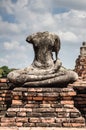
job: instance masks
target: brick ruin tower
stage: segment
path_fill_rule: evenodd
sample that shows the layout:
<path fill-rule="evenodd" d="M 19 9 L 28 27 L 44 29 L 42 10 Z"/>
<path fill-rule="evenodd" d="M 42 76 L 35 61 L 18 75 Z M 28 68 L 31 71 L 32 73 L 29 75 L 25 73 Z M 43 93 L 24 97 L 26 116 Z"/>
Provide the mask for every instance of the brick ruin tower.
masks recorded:
<path fill-rule="evenodd" d="M 81 47 L 80 48 L 80 54 L 76 60 L 75 70 L 78 74 L 78 75 L 84 79 L 86 79 L 86 42 L 83 42 Z"/>

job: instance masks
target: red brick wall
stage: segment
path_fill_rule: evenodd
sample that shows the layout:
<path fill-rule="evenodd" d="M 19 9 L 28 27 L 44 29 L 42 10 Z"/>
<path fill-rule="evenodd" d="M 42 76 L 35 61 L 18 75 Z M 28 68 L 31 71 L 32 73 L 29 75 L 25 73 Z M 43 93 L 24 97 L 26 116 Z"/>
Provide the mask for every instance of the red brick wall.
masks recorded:
<path fill-rule="evenodd" d="M 11 99 L 11 95 L 10 84 L 8 84 L 6 79 L 0 79 L 0 116 L 3 116 L 5 113 L 8 107 L 10 106 L 12 98 Z"/>
<path fill-rule="evenodd" d="M 6 80 L 1 80 L 0 85 L 0 125 L 3 126 L 21 126 L 25 127 L 30 126 L 35 126 L 33 127 L 41 126 L 68 127 L 80 127 L 85 126 L 85 122 L 84 118 L 86 118 L 86 101 L 85 103 L 86 97 L 86 90 L 85 83 L 83 88 L 81 85 L 83 84 L 83 82 L 79 81 L 71 85 L 67 86 L 67 88 L 59 88 L 59 85 L 57 88 L 53 87 L 49 88 L 36 88 L 30 87 L 32 88 L 26 88 L 15 86 L 15 89 L 9 82 L 8 84 Z M 75 108 L 74 106 L 75 104 Z M 82 112 L 82 116 L 81 114 Z"/>
<path fill-rule="evenodd" d="M 75 82 L 73 85 L 73 87 L 76 92 L 76 96 L 74 97 L 74 101 L 75 107 L 79 109 L 82 114 L 82 115 L 85 119 L 86 121 L 86 81 L 80 80 L 79 82 Z"/>
<path fill-rule="evenodd" d="M 80 76 L 84 79 L 86 79 L 86 56 L 80 56 L 82 55 L 78 56 L 78 57 L 76 61 L 75 71 L 77 72 L 79 76 Z"/>

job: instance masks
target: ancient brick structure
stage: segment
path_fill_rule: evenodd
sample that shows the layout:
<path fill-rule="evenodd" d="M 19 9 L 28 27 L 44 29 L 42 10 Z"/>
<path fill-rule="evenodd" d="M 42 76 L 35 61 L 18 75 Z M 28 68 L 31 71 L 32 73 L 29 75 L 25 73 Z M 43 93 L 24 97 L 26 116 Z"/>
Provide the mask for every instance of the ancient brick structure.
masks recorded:
<path fill-rule="evenodd" d="M 86 110 L 86 86 L 85 88 L 86 84 L 85 81 L 81 83 L 81 81 L 78 81 L 73 84 L 68 85 L 68 86 L 63 88 L 59 87 L 55 88 L 51 87 L 43 88 L 45 87 L 38 88 L 40 87 L 35 87 L 27 88 L 15 86 L 15 88 L 12 87 L 10 83 L 4 82 L 3 84 L 1 81 L 0 86 L 0 112 L 0 126 L 4 127 L 5 126 L 30 127 L 30 126 L 39 127 L 43 126 L 58 127 L 83 127 L 85 126 Z"/>
<path fill-rule="evenodd" d="M 77 59 L 76 62 L 75 70 L 78 74 L 80 76 L 84 79 L 86 79 L 86 42 L 83 42 L 82 45 L 82 47 L 80 47 L 80 54 Z"/>
<path fill-rule="evenodd" d="M 73 87 L 77 94 L 76 95 L 74 98 L 74 104 L 76 108 L 80 111 L 82 115 L 85 119 L 86 121 L 86 81 L 80 80 L 76 82 L 73 84 Z"/>
<path fill-rule="evenodd" d="M 0 117 L 4 116 L 5 113 L 8 107 L 10 106 L 12 98 L 11 99 L 11 94 L 10 83 L 8 86 L 6 79 L 0 79 Z"/>
<path fill-rule="evenodd" d="M 26 127 L 73 127 L 82 127 L 86 126 L 85 124 L 86 120 L 86 80 L 85 82 L 86 76 L 86 44 L 84 41 L 83 44 L 81 48 L 80 49 L 80 54 L 76 62 L 75 70 L 81 78 L 80 80 L 80 78 L 75 82 L 73 84 L 69 84 L 65 86 L 62 85 L 62 83 L 59 87 L 58 83 L 56 87 L 55 84 L 49 87 L 37 86 L 39 87 L 33 87 L 29 86 L 29 87 L 20 86 L 16 85 L 14 86 L 9 82 L 5 79 L 1 79 L 0 82 L 0 126 L 3 127 L 9 126 Z"/>

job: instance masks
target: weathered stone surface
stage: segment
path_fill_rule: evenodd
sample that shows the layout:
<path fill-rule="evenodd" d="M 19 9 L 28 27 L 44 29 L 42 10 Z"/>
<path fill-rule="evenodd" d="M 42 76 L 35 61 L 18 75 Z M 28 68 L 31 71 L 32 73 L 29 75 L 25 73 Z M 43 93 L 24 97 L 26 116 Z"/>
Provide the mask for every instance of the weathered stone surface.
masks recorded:
<path fill-rule="evenodd" d="M 8 74 L 8 79 L 15 84 L 22 84 L 24 86 L 49 86 L 59 84 L 67 84 L 71 82 L 73 82 L 78 79 L 78 77 L 76 73 L 70 70 L 68 70 L 63 67 L 62 68 L 62 64 L 58 57 L 58 53 L 60 49 L 60 41 L 59 37 L 55 34 L 47 32 L 38 32 L 38 33 L 31 35 L 27 37 L 26 41 L 34 45 L 33 46 L 33 47 L 35 55 L 33 63 L 28 67 L 27 67 L 24 69 L 16 70 Z M 56 58 L 55 56 L 55 60 L 52 53 L 55 52 Z"/>

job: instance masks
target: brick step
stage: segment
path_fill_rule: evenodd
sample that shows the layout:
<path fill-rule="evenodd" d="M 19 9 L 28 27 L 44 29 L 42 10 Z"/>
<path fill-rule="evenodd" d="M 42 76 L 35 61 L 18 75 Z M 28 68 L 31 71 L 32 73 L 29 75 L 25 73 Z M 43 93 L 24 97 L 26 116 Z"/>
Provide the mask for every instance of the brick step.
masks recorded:
<path fill-rule="evenodd" d="M 37 126 L 41 127 L 44 126 L 48 127 L 47 126 L 57 127 L 55 126 L 60 127 L 64 127 L 62 126 L 67 127 L 74 127 L 72 126 L 77 127 L 84 127 L 85 125 L 84 118 L 80 117 L 76 118 L 63 118 L 49 117 L 44 117 L 46 118 L 42 117 L 14 117 L 16 118 L 12 117 L 8 118 L 9 117 L 2 117 L 1 120 L 0 126 L 3 127 L 9 127 L 14 126 L 21 127 L 25 127 L 29 126 L 27 127 L 33 126 L 33 127 Z"/>

